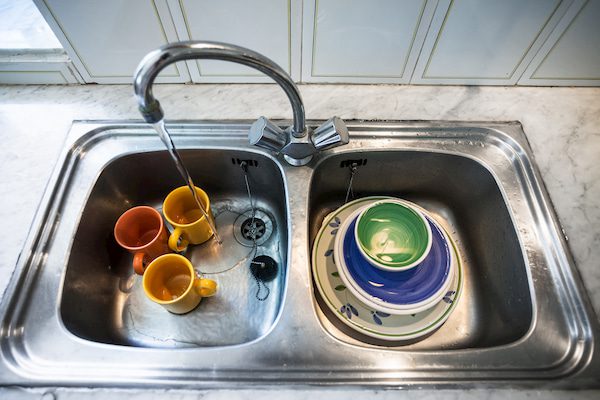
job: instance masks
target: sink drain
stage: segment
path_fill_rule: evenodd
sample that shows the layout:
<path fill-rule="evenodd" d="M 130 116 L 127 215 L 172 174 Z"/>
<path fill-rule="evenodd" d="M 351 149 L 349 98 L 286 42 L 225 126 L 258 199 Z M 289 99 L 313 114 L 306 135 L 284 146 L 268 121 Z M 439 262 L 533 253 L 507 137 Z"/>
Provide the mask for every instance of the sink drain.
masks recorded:
<path fill-rule="evenodd" d="M 237 241 L 241 244 L 248 247 L 252 247 L 255 245 L 261 245 L 267 241 L 273 232 L 274 226 L 272 217 L 263 211 L 257 209 L 252 217 L 252 210 L 248 210 L 238 216 L 238 217 L 234 223 L 234 235 Z"/>
<path fill-rule="evenodd" d="M 265 222 L 261 219 L 254 217 L 256 218 L 249 218 L 245 220 L 242 224 L 241 229 L 241 234 L 244 238 L 248 240 L 255 241 L 261 239 L 264 235 L 266 231 L 266 226 Z"/>

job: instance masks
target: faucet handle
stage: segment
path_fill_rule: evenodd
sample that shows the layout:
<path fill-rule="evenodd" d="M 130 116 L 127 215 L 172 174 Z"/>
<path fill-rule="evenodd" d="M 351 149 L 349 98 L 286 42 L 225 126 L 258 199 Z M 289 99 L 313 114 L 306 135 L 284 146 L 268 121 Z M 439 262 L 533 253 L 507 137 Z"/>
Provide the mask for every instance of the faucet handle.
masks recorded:
<path fill-rule="evenodd" d="M 268 150 L 278 152 L 287 144 L 287 136 L 281 128 L 270 121 L 262 115 L 258 120 L 253 123 L 249 132 L 249 140 L 250 144 L 255 145 Z"/>
<path fill-rule="evenodd" d="M 341 145 L 347 144 L 349 141 L 349 135 L 348 130 L 343 120 L 338 117 L 333 117 L 314 130 L 311 137 L 314 146 L 317 150 L 321 150 Z"/>

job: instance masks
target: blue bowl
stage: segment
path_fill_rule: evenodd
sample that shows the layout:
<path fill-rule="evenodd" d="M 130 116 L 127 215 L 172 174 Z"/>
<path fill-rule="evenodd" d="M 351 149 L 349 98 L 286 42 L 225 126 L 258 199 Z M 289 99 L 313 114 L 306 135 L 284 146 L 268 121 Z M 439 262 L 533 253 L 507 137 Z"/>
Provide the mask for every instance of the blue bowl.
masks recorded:
<path fill-rule="evenodd" d="M 417 266 L 409 270 L 395 272 L 378 269 L 368 262 L 358 248 L 354 233 L 357 217 L 351 222 L 343 239 L 343 255 L 349 275 L 358 286 L 369 295 L 391 305 L 410 305 L 423 302 L 435 295 L 444 285 L 448 278 L 451 268 L 452 259 L 448 244 L 439 227 L 429 217 L 425 216 L 431 228 L 432 236 L 432 245 L 428 256 Z"/>

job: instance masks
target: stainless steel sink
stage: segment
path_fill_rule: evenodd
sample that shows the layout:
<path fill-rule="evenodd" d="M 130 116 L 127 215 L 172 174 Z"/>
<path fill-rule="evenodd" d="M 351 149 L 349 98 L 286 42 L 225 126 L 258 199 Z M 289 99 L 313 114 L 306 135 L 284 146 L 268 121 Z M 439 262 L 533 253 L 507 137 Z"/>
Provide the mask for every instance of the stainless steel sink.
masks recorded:
<path fill-rule="evenodd" d="M 211 196 L 211 206 L 217 223 L 223 227 L 221 234 L 226 240 L 227 261 L 239 266 L 226 273 L 206 275 L 219 283 L 219 295 L 203 301 L 199 312 L 193 312 L 183 317 L 169 313 L 144 296 L 140 277 L 132 273 L 132 257 L 117 245 L 111 230 L 120 215 L 132 206 L 151 205 L 160 210 L 165 197 L 174 188 L 182 185 L 182 181 L 166 152 L 147 152 L 123 155 L 104 166 L 84 206 L 68 259 L 60 301 L 60 315 L 65 326 L 71 333 L 87 340 L 110 344 L 151 347 L 225 346 L 249 342 L 264 336 L 272 327 L 281 308 L 286 280 L 288 243 L 285 187 L 282 174 L 275 161 L 259 154 L 236 150 L 207 149 L 182 151 L 182 157 L 190 172 Z M 269 296 L 264 300 L 258 300 L 267 292 L 256 294 L 259 289 L 247 266 L 255 252 L 251 241 L 240 235 L 243 224 L 251 215 L 251 207 L 246 191 L 242 161 L 248 166 L 254 204 L 267 225 L 266 236 L 260 238 L 257 253 L 271 256 L 281 266 L 279 275 L 269 286 Z M 212 241 L 202 246 L 189 246 L 186 254 L 203 272 L 218 272 L 206 265 L 208 253 L 218 252 L 216 242 Z M 227 264 L 216 269 L 230 268 Z"/>
<path fill-rule="evenodd" d="M 459 349 L 486 348 L 509 344 L 523 337 L 533 323 L 533 299 L 529 284 L 529 277 L 518 236 L 500 188 L 486 166 L 464 155 L 392 149 L 384 151 L 353 152 L 349 160 L 362 165 L 358 167 L 352 183 L 354 197 L 386 195 L 404 198 L 421 205 L 439 220 L 447 223 L 444 227 L 453 237 L 459 247 L 465 276 L 464 295 L 452 316 L 439 332 L 426 340 L 417 342 L 411 349 Z M 326 158 L 315 169 L 309 194 L 309 218 L 310 242 L 313 243 L 323 217 L 333 211 L 345 200 L 350 174 L 348 152 Z M 384 346 L 405 345 L 405 343 L 378 342 L 354 331 L 339 323 L 336 317 L 329 314 L 327 307 L 320 307 L 328 319 L 323 323 L 333 335 L 343 341 L 358 345 L 369 343 Z M 316 291 L 320 305 L 323 301 Z M 329 321 L 336 326 L 330 328 Z"/>
<path fill-rule="evenodd" d="M 599 387 L 599 329 L 536 168 L 519 123 L 349 122 L 351 144 L 318 154 L 307 167 L 292 168 L 268 152 L 247 145 L 248 123 L 180 122 L 169 127 L 196 182 L 208 191 L 217 214 L 242 213 L 249 209 L 240 162 L 247 159 L 252 189 L 260 209 L 273 220 L 273 233 L 260 250 L 276 258 L 280 268 L 267 302 L 258 302 L 255 296 L 256 287 L 245 266 L 219 276 L 223 296 L 202 303 L 197 311 L 184 317 L 161 313 L 141 296 L 138 279 L 131 276 L 130 257 L 114 245 L 111 236 L 112 225 L 120 213 L 137 203 L 159 206 L 165 195 L 180 182 L 155 133 L 143 123 L 75 122 L 46 193 L 2 305 L 0 384 L 33 386 L 222 387 L 281 384 L 296 385 L 350 385 L 387 387 L 458 386 Z M 324 307 L 313 284 L 310 265 L 310 247 L 324 216 L 344 202 L 352 162 L 359 164 L 353 183 L 354 196 L 393 195 L 411 199 L 445 220 L 447 229 L 457 242 L 464 266 L 465 284 L 461 302 L 446 324 L 426 339 L 411 344 L 374 341 L 346 329 Z"/>

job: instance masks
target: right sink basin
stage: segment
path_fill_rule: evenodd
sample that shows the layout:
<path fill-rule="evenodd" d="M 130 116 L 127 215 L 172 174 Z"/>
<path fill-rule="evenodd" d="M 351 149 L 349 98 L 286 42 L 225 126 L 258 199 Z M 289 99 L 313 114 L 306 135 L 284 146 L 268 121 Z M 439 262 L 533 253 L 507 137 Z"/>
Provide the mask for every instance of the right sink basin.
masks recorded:
<path fill-rule="evenodd" d="M 440 222 L 456 243 L 462 261 L 464 280 L 460 302 L 447 322 L 439 331 L 425 340 L 413 345 L 414 348 L 445 349 L 478 348 L 504 345 L 515 341 L 524 336 L 532 324 L 532 296 L 523 250 L 509 210 L 497 181 L 485 165 L 468 157 L 431 151 L 372 151 L 338 155 L 325 159 L 315 170 L 310 188 L 309 202 L 310 240 L 312 245 L 323 217 L 340 205 L 348 190 L 350 175 L 349 165 L 354 163 L 357 167 L 352 183 L 352 191 L 355 198 L 384 195 L 403 198 L 419 204 Z M 350 338 L 363 343 L 378 343 L 340 324 L 327 307 L 327 301 L 315 291 L 322 309 L 337 328 L 331 332 L 345 342 Z M 380 345 L 400 345 L 405 343 L 384 342 Z"/>

